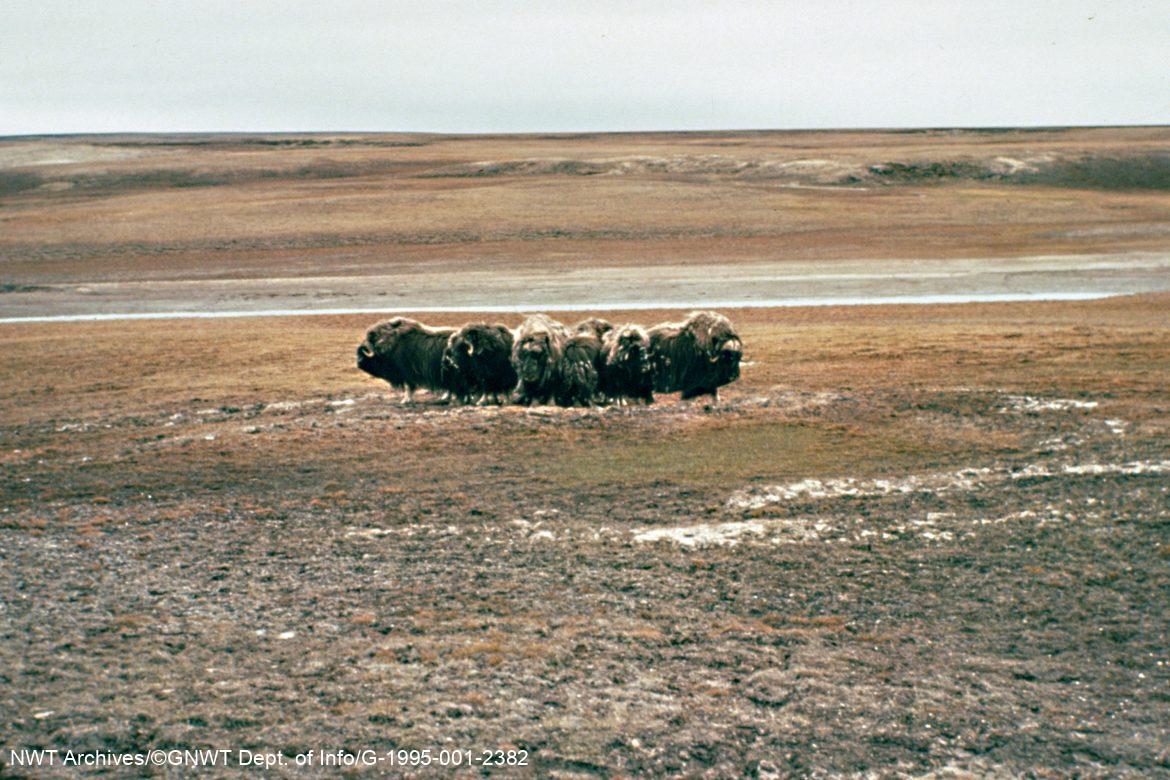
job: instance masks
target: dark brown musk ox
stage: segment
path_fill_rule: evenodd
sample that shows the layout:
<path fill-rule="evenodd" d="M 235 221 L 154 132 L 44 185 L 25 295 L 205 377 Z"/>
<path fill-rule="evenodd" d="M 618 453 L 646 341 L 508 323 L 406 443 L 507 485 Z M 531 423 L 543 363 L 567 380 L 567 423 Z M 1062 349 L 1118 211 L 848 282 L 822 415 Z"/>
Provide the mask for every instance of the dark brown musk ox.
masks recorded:
<path fill-rule="evenodd" d="M 653 404 L 654 375 L 650 357 L 650 339 L 645 329 L 635 324 L 627 324 L 608 332 L 602 342 L 601 365 L 599 380 L 600 391 L 608 399 L 616 400 L 620 403 L 628 399 L 640 400 L 647 404 Z"/>
<path fill-rule="evenodd" d="M 516 386 L 518 379 L 516 371 L 512 364 L 513 333 L 504 325 L 479 322 L 465 325 L 450 336 L 443 355 L 444 369 L 453 392 L 464 404 L 473 400 L 484 403 L 490 398 L 497 404 L 502 403 Z"/>
<path fill-rule="evenodd" d="M 543 314 L 535 314 L 526 318 L 517 331 L 512 350 L 512 363 L 518 376 L 518 403 L 528 405 L 534 403 L 547 404 L 555 395 L 560 378 L 560 364 L 569 335 L 562 324 Z"/>
<path fill-rule="evenodd" d="M 726 316 L 710 311 L 692 312 L 682 323 L 663 323 L 648 329 L 655 390 L 661 392 L 680 392 L 683 400 L 707 394 L 718 400 L 718 388 L 734 381 L 739 377 L 740 363 L 742 356 L 742 343 Z"/>
<path fill-rule="evenodd" d="M 451 392 L 450 376 L 445 376 L 443 369 L 443 354 L 455 329 L 448 327 L 433 328 L 406 317 L 398 317 L 371 327 L 364 340 L 357 348 L 357 367 L 371 376 L 385 380 L 394 388 L 404 390 L 403 403 L 410 403 L 417 388 L 446 393 Z"/>
<path fill-rule="evenodd" d="M 602 347 L 601 341 L 591 333 L 584 331 L 572 335 L 565 341 L 563 353 L 558 368 L 559 377 L 554 395 L 557 404 L 561 406 L 591 406 L 601 399 L 599 392 L 599 374 L 598 369 Z"/>
<path fill-rule="evenodd" d="M 599 343 L 599 349 L 595 363 L 595 367 L 599 377 L 603 369 L 603 355 L 601 346 L 606 335 L 614 330 L 614 324 L 602 318 L 592 317 L 577 323 L 573 329 L 573 334 L 583 334 L 595 336 Z M 599 400 L 605 400 L 599 393 Z"/>

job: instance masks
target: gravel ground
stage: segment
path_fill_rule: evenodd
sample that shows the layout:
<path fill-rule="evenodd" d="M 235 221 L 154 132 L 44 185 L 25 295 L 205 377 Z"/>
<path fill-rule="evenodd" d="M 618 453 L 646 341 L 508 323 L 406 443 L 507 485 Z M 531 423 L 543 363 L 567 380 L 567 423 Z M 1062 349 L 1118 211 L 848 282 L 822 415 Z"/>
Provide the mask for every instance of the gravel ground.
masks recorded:
<path fill-rule="evenodd" d="M 330 776 L 331 767 L 295 768 L 295 756 L 318 750 L 383 757 L 369 774 L 417 774 L 386 763 L 393 750 L 452 749 L 526 751 L 528 768 L 463 768 L 464 774 L 761 776 L 1170 776 L 1170 536 L 1170 448 L 1135 421 L 1106 416 L 1094 400 L 1029 397 L 986 390 L 849 395 L 771 391 L 707 407 L 665 403 L 649 408 L 588 410 L 397 407 L 374 395 L 47 424 L 8 431 L 11 439 L 38 442 L 36 459 L 8 453 L 0 541 L 0 740 L 4 747 L 143 752 L 153 749 L 230 748 L 233 774 L 241 750 L 284 755 L 280 775 Z M 347 430 L 386 439 L 386 455 L 413 469 L 427 442 L 508 435 L 558 437 L 586 427 L 639 438 L 718 417 L 763 425 L 775 420 L 845 425 L 872 414 L 913 415 L 939 426 L 982 428 L 1022 443 L 1011 454 L 874 474 L 822 473 L 799 480 L 718 485 L 688 479 L 575 484 L 471 454 L 458 491 L 448 475 L 398 486 L 313 468 L 317 453 L 346 446 Z M 222 475 L 214 487 L 168 491 L 154 482 L 83 501 L 69 491 L 92 484 L 73 441 L 90 433 L 119 442 L 121 463 L 164 464 L 167 448 L 193 452 L 206 443 L 238 451 L 278 431 L 303 443 L 304 468 Z M 8 775 L 73 775 L 73 770 L 20 769 L 7 749 L 0 758 Z M 51 498 L 30 504 L 10 500 L 34 489 Z M 422 774 L 451 774 L 433 764 Z"/>

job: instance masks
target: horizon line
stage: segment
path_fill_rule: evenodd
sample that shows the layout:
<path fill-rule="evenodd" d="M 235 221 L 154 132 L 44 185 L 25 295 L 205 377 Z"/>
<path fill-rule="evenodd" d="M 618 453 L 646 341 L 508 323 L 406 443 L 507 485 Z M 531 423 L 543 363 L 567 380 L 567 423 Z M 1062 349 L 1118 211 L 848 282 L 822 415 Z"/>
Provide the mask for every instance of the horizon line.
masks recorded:
<path fill-rule="evenodd" d="M 191 130 L 124 130 L 0 133 L 0 141 L 36 138 L 69 138 L 105 136 L 264 135 L 414 135 L 456 137 L 616 135 L 693 134 L 843 133 L 848 132 L 871 133 L 942 132 L 948 131 L 993 132 L 1028 131 L 1034 132 L 1103 129 L 1147 129 L 1170 128 L 1170 120 L 1163 122 L 1109 124 L 1094 123 L 1076 124 L 1016 124 L 845 126 L 702 128 L 672 129 L 668 128 L 633 130 L 564 129 L 560 130 L 455 131 L 388 129 L 311 129 L 293 130 L 241 129 Z"/>

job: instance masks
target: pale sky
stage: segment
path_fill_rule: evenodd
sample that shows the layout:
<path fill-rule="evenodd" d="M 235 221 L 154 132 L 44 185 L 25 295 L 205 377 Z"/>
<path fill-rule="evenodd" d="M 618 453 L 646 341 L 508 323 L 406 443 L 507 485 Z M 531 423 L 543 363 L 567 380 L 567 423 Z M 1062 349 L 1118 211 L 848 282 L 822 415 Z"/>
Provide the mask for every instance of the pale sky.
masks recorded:
<path fill-rule="evenodd" d="M 593 2 L 302 0 L 0 0 L 0 135 L 73 132 L 366 130 L 463 132 L 1117 124 L 1170 124 L 1170 7 L 1165 0 L 852 0 Z"/>

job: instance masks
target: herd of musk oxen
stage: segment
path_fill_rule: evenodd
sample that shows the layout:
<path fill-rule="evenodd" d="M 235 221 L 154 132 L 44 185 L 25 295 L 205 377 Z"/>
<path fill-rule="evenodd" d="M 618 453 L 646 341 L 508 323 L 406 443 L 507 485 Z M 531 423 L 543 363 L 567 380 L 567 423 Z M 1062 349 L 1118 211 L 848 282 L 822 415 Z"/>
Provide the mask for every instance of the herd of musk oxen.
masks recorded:
<path fill-rule="evenodd" d="M 544 314 L 529 315 L 515 332 L 500 324 L 470 323 L 460 328 L 432 327 L 401 316 L 372 327 L 357 349 L 357 368 L 404 391 L 403 402 L 411 402 L 414 391 L 420 387 L 460 403 L 515 402 L 526 405 L 555 403 L 561 406 L 654 401 L 654 393 L 680 392 L 682 400 L 709 394 L 718 399 L 718 388 L 738 379 L 743 345 L 726 316 L 702 310 L 677 323 L 663 323 L 647 328 L 632 324 L 617 326 L 598 318 L 587 319 L 570 328 Z"/>

